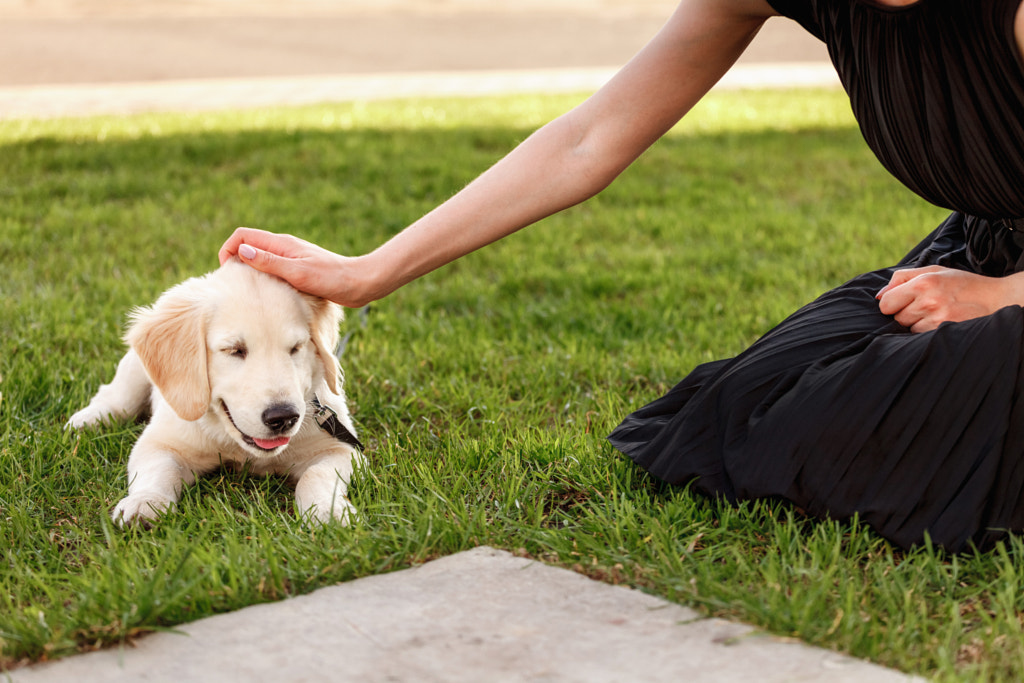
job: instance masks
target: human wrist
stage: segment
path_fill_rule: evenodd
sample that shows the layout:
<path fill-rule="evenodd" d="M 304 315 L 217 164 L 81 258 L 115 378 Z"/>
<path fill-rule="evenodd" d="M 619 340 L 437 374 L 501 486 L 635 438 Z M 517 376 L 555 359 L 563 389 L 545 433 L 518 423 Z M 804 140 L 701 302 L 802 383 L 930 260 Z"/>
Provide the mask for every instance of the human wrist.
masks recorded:
<path fill-rule="evenodd" d="M 382 298 L 393 291 L 396 287 L 389 288 L 385 272 L 374 252 L 369 254 L 356 257 L 343 257 L 343 261 L 339 266 L 339 283 L 337 295 L 331 298 L 344 306 L 351 308 L 358 308 Z"/>
<path fill-rule="evenodd" d="M 1003 298 L 999 307 L 1011 305 L 1024 306 L 1024 272 L 1017 272 L 1003 278 L 1004 290 Z"/>

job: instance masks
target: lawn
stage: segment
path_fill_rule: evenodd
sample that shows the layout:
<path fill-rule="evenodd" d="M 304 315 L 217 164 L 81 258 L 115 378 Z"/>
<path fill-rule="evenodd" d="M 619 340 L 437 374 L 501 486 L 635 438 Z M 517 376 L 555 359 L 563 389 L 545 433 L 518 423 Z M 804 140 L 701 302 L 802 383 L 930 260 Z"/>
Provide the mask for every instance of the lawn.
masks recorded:
<path fill-rule="evenodd" d="M 562 96 L 385 102 L 213 114 L 0 122 L 0 256 L 0 668 L 107 646 L 186 621 L 364 576 L 403 568 L 485 543 L 694 606 L 698 609 L 937 679 L 1020 681 L 1024 676 L 1024 544 L 1015 539 L 988 553 L 949 556 L 928 547 L 901 553 L 855 522 L 812 522 L 781 503 L 727 506 L 651 480 L 603 440 L 624 414 L 661 394 L 698 363 L 735 354 L 799 305 L 860 271 L 893 263 L 944 216 L 890 179 L 863 145 L 841 92 L 716 93 L 599 197 L 428 276 L 345 321 L 352 335 L 344 356 L 348 393 L 371 464 L 354 479 L 351 498 L 363 516 L 352 528 L 310 528 L 296 518 L 290 489 L 280 480 L 219 473 L 186 490 L 178 510 L 149 530 L 116 528 L 107 515 L 126 490 L 124 465 L 140 425 L 118 424 L 78 438 L 61 426 L 114 371 L 126 312 L 183 279 L 215 268 L 217 247 L 237 224 L 292 232 L 347 254 L 371 249 L 458 189 L 536 127 L 580 99 Z"/>

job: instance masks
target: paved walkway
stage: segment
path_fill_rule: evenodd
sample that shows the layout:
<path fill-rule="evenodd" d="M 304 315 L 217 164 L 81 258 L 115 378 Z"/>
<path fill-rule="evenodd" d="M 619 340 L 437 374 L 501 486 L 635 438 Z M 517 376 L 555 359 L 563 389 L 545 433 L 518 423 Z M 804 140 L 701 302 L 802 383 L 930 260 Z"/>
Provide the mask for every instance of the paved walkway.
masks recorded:
<path fill-rule="evenodd" d="M 597 88 L 658 30 L 676 0 L 160 0 L 0 0 L 0 118 L 231 108 L 358 99 L 528 91 L 589 91 Z M 636 681 L 892 683 L 911 680 L 906 675 L 831 652 L 766 635 L 744 625 L 703 618 L 696 612 L 629 589 L 611 586 L 486 547 L 404 571 L 362 579 L 282 602 L 257 606 L 184 625 L 177 632 L 149 635 L 127 648 L 92 653 L 10 672 L 17 682 L 215 681 Z M 787 21 L 771 21 L 721 87 L 836 84 L 821 47 Z"/>
<path fill-rule="evenodd" d="M 256 606 L 185 625 L 175 633 L 159 633 L 142 638 L 132 647 L 102 651 L 13 672 L 14 683 L 126 683 L 138 681 L 208 682 L 314 681 L 490 683 L 507 681 L 689 683 L 907 683 L 913 679 L 893 671 L 794 641 L 772 637 L 741 624 L 700 617 L 698 613 L 630 589 L 612 586 L 489 548 L 478 548 L 408 570 L 357 580 L 277 603 Z"/>
<path fill-rule="evenodd" d="M 585 92 L 595 90 L 655 34 L 670 13 L 676 0 L 291 0 L 146 0 L 0 0 L 0 118 L 120 114 L 158 110 L 186 111 L 429 95 L 471 95 L 504 92 Z M 822 46 L 792 22 L 781 19 L 770 21 L 721 87 L 757 87 L 767 85 L 835 85 L 836 78 Z"/>

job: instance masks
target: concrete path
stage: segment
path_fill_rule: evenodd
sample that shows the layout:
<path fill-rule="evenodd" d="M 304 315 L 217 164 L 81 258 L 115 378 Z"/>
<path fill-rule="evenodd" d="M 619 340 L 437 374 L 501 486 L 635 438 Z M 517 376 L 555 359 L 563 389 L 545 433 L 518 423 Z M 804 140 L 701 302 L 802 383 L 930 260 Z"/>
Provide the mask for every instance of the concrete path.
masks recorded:
<path fill-rule="evenodd" d="M 14 683 L 113 683 L 143 681 L 185 681 L 219 683 L 260 681 L 461 682 L 531 681 L 584 682 L 797 683 L 906 683 L 914 679 L 893 671 L 801 643 L 772 637 L 744 625 L 701 617 L 697 612 L 630 589 L 598 583 L 577 574 L 483 547 L 395 573 L 361 579 L 274 604 L 259 605 L 185 625 L 176 633 L 159 633 L 140 639 L 135 646 L 98 652 L 12 672 Z"/>
<path fill-rule="evenodd" d="M 0 0 L 0 118 L 44 117 L 170 110 L 186 111 L 431 95 L 483 95 L 501 92 L 589 92 L 599 87 L 658 31 L 675 6 L 675 0 L 257 0 Z M 835 85 L 837 81 L 822 45 L 789 20 L 779 19 L 769 22 L 721 87 L 755 87 L 767 85 Z"/>
<path fill-rule="evenodd" d="M 595 90 L 659 29 L 676 0 L 136 0 L 0 0 L 0 118 L 231 108 L 409 96 Z M 400 572 L 358 580 L 278 603 L 257 606 L 181 626 L 178 632 L 148 635 L 132 645 L 9 672 L 17 682 L 218 681 L 635 681 L 888 683 L 913 680 L 905 675 L 838 654 L 762 634 L 748 626 L 700 617 L 696 612 L 626 588 L 614 587 L 485 547 Z M 836 84 L 822 47 L 789 21 L 771 21 L 722 87 Z"/>

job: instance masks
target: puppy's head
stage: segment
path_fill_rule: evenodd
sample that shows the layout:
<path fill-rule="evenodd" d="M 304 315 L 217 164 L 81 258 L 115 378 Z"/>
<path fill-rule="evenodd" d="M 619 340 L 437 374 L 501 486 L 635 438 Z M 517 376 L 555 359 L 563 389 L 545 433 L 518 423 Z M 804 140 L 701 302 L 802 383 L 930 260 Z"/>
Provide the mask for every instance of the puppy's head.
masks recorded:
<path fill-rule="evenodd" d="M 200 278 L 193 278 L 167 291 L 153 306 L 136 310 L 125 339 L 139 356 L 153 384 L 178 416 L 191 422 L 210 414 L 220 428 L 250 454 L 258 457 L 282 452 L 298 431 L 317 388 L 322 382 L 336 394 L 341 376 L 332 352 L 337 343 L 341 308 L 328 301 L 300 293 L 282 281 L 231 260 L 215 272 Z"/>

